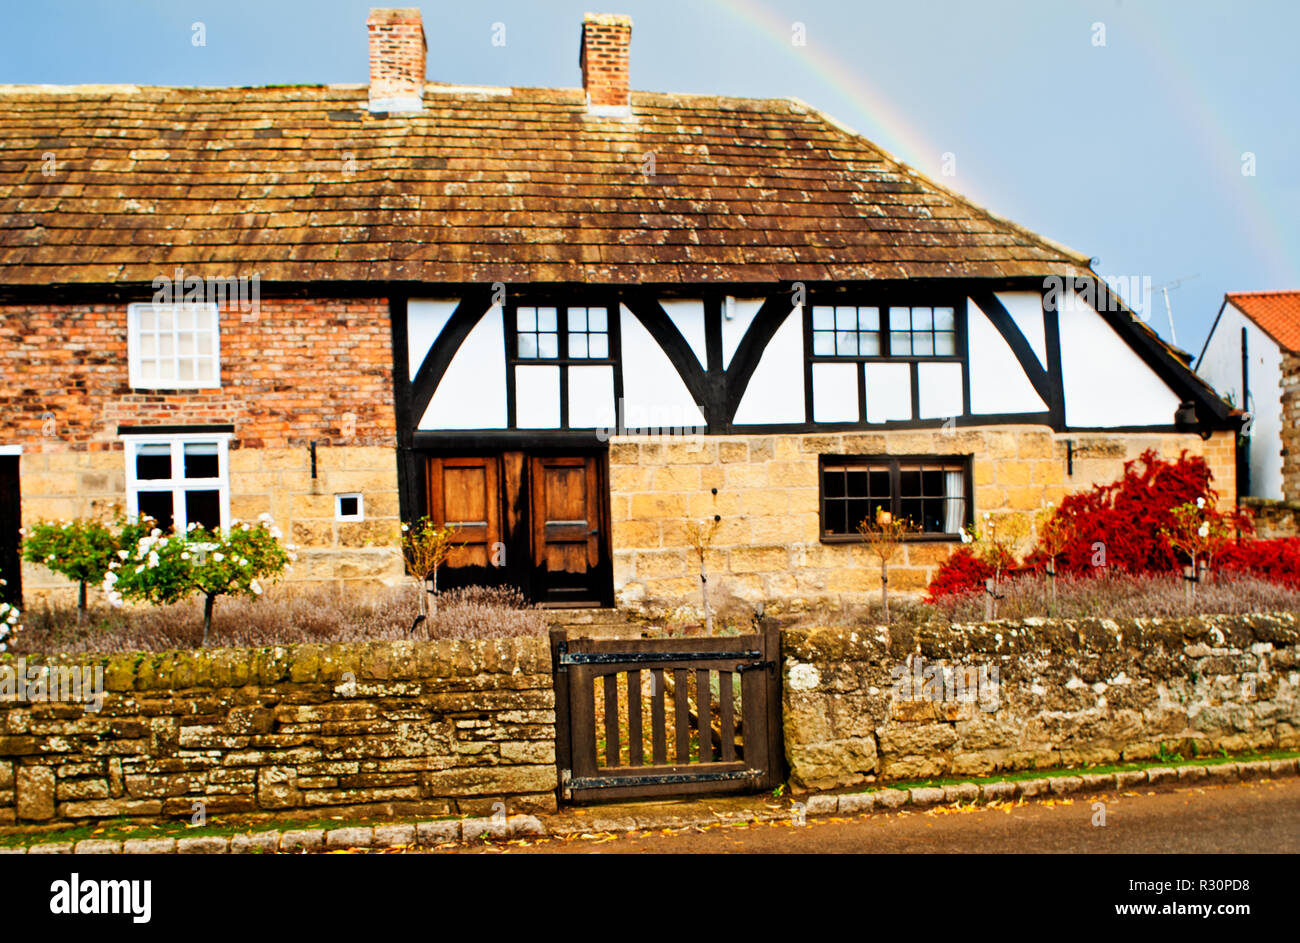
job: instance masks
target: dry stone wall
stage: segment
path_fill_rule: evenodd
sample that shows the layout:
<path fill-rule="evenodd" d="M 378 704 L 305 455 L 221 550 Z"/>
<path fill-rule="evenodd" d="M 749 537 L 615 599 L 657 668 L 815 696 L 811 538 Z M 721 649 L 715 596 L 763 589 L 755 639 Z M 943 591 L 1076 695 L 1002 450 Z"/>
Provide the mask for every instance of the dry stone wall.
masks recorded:
<path fill-rule="evenodd" d="M 1300 749 L 1300 621 L 1292 614 L 1152 620 L 1096 620 L 1008 623 L 942 628 L 787 629 L 783 633 L 785 743 L 794 787 L 829 790 L 873 781 L 985 775 L 1000 771 L 1105 763 L 1157 757 L 1161 750 L 1205 753 Z"/>
<path fill-rule="evenodd" d="M 392 815 L 493 814 L 503 802 L 507 813 L 545 811 L 555 808 L 554 704 L 549 648 L 544 637 L 471 641 L 388 642 L 50 658 L 40 664 L 102 668 L 104 693 L 101 710 L 35 699 L 0 701 L 0 825 L 99 820 L 118 816 L 190 819 L 201 802 L 210 823 L 224 815 L 275 811 L 290 815 L 357 813 Z M 0 662 L 11 678 L 19 659 L 5 657 Z M 24 667 L 31 678 L 38 661 L 29 658 Z"/>

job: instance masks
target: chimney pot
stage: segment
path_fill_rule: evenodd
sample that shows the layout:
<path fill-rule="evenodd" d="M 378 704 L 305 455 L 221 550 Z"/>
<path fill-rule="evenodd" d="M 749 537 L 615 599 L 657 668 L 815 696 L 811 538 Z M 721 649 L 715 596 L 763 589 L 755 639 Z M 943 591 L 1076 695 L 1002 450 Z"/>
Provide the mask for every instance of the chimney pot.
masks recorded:
<path fill-rule="evenodd" d="M 579 63 L 583 74 L 583 83 L 589 113 L 610 116 L 630 116 L 629 53 L 632 24 L 630 17 L 620 15 L 587 13 L 584 17 Z"/>
<path fill-rule="evenodd" d="M 368 19 L 370 67 L 369 111 L 412 112 L 421 110 L 426 71 L 427 47 L 420 10 L 416 8 L 380 8 L 371 10 Z"/>

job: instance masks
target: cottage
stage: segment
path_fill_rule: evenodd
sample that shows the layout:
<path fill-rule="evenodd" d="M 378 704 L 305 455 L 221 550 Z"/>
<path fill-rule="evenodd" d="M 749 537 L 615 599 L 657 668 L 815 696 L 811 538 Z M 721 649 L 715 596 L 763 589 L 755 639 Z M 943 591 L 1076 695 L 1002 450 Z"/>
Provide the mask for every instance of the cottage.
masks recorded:
<path fill-rule="evenodd" d="M 1300 427 L 1300 329 L 1300 291 L 1268 291 L 1227 293 L 1196 363 L 1197 373 L 1250 417 L 1243 432 L 1238 474 L 1238 490 L 1241 495 L 1275 501 L 1300 501 L 1300 441 L 1295 440 Z"/>
<path fill-rule="evenodd" d="M 1085 257 L 972 204 L 803 102 L 629 92 L 630 20 L 589 14 L 580 26 L 581 89 L 470 88 L 425 81 L 426 41 L 418 10 L 371 11 L 369 85 L 265 88 L 9 87 L 0 90 L 0 493 L 6 573 L 16 572 L 15 522 L 120 508 L 181 526 L 271 514 L 302 548 L 293 579 L 374 583 L 400 580 L 399 524 L 426 515 L 459 528 L 460 547 L 443 582 L 511 583 L 546 605 L 651 605 L 695 600 L 691 525 L 717 519 L 709 556 L 721 589 L 749 603 L 855 596 L 872 588 L 855 524 L 883 505 L 922 526 L 893 577 L 899 590 L 920 589 L 977 514 L 1031 509 L 1116 474 L 1143 449 L 1204 454 L 1231 496 L 1237 415 L 1096 278 Z M 31 566 L 21 576 L 29 592 L 56 588 L 52 574 Z"/>

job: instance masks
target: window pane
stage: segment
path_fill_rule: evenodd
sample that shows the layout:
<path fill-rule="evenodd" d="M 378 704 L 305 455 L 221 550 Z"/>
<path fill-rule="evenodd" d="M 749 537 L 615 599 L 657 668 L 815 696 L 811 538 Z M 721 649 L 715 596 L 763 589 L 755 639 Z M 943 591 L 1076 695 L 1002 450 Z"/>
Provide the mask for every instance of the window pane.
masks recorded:
<path fill-rule="evenodd" d="M 517 309 L 517 329 L 522 332 L 532 332 L 536 330 L 536 309 L 532 307 L 521 307 Z"/>
<path fill-rule="evenodd" d="M 857 345 L 857 334 L 853 331 L 842 331 L 837 335 L 836 352 L 839 356 L 854 356 L 858 354 Z"/>
<path fill-rule="evenodd" d="M 872 470 L 869 474 L 869 494 L 874 498 L 888 498 L 890 494 L 890 472 L 881 468 L 880 470 Z"/>
<path fill-rule="evenodd" d="M 899 480 L 899 492 L 901 497 L 906 498 L 919 497 L 921 493 L 921 474 L 919 470 L 905 468 L 900 471 Z"/>
<path fill-rule="evenodd" d="M 812 320 L 814 330 L 832 330 L 834 327 L 834 312 L 832 308 L 828 306 L 814 306 Z"/>
<path fill-rule="evenodd" d="M 184 359 L 177 362 L 178 372 L 178 381 L 192 382 L 194 379 L 194 362 L 190 359 Z"/>
<path fill-rule="evenodd" d="M 139 326 L 142 331 L 151 331 L 156 329 L 157 321 L 156 311 L 151 307 L 145 307 L 139 311 Z"/>
<path fill-rule="evenodd" d="M 845 497 L 845 473 L 838 469 L 825 469 L 823 477 L 824 495 L 829 498 Z"/>
<path fill-rule="evenodd" d="M 520 334 L 518 337 L 518 356 L 521 358 L 536 358 L 538 354 L 537 336 L 530 333 L 528 334 Z"/>
<path fill-rule="evenodd" d="M 894 332 L 890 334 L 890 342 L 891 354 L 895 356 L 906 356 L 912 354 L 911 337 L 910 333 Z"/>
<path fill-rule="evenodd" d="M 932 309 L 928 307 L 917 307 L 911 309 L 912 325 L 912 330 L 930 330 L 932 326 Z"/>
<path fill-rule="evenodd" d="M 847 492 L 850 496 L 857 497 L 864 497 L 868 495 L 868 472 L 865 470 L 855 470 L 847 472 Z"/>
<path fill-rule="evenodd" d="M 214 353 L 213 336 L 211 333 L 201 333 L 196 335 L 196 353 L 201 356 L 210 356 Z"/>
<path fill-rule="evenodd" d="M 954 316 L 954 309 L 950 307 L 936 307 L 934 310 L 934 326 L 936 330 L 953 330 L 955 325 Z"/>
<path fill-rule="evenodd" d="M 858 309 L 858 328 L 861 330 L 878 330 L 879 326 L 879 309 L 875 307 L 863 307 Z"/>
<path fill-rule="evenodd" d="M 572 332 L 585 332 L 587 329 L 587 309 L 584 307 L 572 307 L 568 309 L 568 330 Z"/>
<path fill-rule="evenodd" d="M 153 492 L 138 492 L 137 501 L 138 512 L 141 517 L 151 517 L 157 522 L 157 526 L 165 533 L 173 529 L 174 525 L 173 508 L 173 496 L 171 491 Z"/>
<path fill-rule="evenodd" d="M 165 357 L 173 356 L 175 351 L 175 335 L 171 334 L 163 334 L 158 336 L 158 347 L 160 356 Z"/>
<path fill-rule="evenodd" d="M 193 307 L 187 306 L 179 309 L 176 314 L 176 325 L 179 330 L 192 330 L 195 323 L 195 312 Z"/>
<path fill-rule="evenodd" d="M 214 380 L 214 375 L 213 362 L 210 360 L 200 360 L 197 365 L 197 374 L 196 379 L 203 381 Z"/>
<path fill-rule="evenodd" d="M 815 356 L 833 356 L 835 353 L 835 345 L 834 334 L 829 331 L 813 331 L 813 352 Z"/>
<path fill-rule="evenodd" d="M 557 312 L 556 308 L 550 307 L 537 309 L 538 330 L 550 332 L 556 331 L 557 327 Z"/>
<path fill-rule="evenodd" d="M 588 325 L 587 329 L 592 332 L 605 332 L 608 330 L 607 321 L 607 309 L 603 307 L 587 308 L 588 318 Z"/>
<path fill-rule="evenodd" d="M 825 504 L 825 518 L 824 523 L 825 531 L 830 534 L 847 534 L 851 532 L 847 524 L 847 515 L 845 502 L 841 500 L 828 500 Z"/>
<path fill-rule="evenodd" d="M 184 477 L 190 479 L 215 478 L 219 477 L 218 443 L 187 443 L 184 447 Z"/>
<path fill-rule="evenodd" d="M 178 335 L 178 353 L 182 356 L 193 356 L 196 350 L 195 339 L 195 334 L 192 332 L 184 332 Z"/>
<path fill-rule="evenodd" d="M 147 383 L 155 381 L 158 376 L 158 366 L 156 360 L 145 360 L 140 363 L 139 374 L 141 381 Z"/>
<path fill-rule="evenodd" d="M 908 308 L 904 307 L 891 307 L 889 310 L 889 321 L 891 329 L 896 330 L 906 330 L 910 329 L 910 312 Z"/>
<path fill-rule="evenodd" d="M 157 323 L 159 331 L 169 332 L 173 330 L 174 324 L 174 313 L 172 307 L 161 307 L 157 309 Z"/>
<path fill-rule="evenodd" d="M 846 501 L 847 533 L 854 534 L 858 533 L 858 527 L 864 521 L 869 519 L 871 512 L 871 503 L 865 497 Z"/>
<path fill-rule="evenodd" d="M 878 333 L 859 333 L 859 354 L 871 356 L 875 356 L 880 354 L 880 338 Z"/>
<path fill-rule="evenodd" d="M 932 335 L 928 333 L 920 333 L 912 336 L 912 354 L 917 355 L 931 356 L 934 352 L 934 344 Z"/>
<path fill-rule="evenodd" d="M 171 445 L 164 443 L 142 444 L 136 447 L 136 478 L 143 480 L 165 480 L 171 478 Z"/>
<path fill-rule="evenodd" d="M 835 310 L 836 327 L 841 330 L 852 329 L 856 328 L 857 316 L 856 308 L 849 306 L 838 306 Z"/>
<path fill-rule="evenodd" d="M 187 523 L 197 523 L 206 528 L 215 529 L 220 527 L 220 492 L 216 490 L 195 490 L 185 492 L 186 519 Z"/>
<path fill-rule="evenodd" d="M 538 353 L 541 358 L 558 358 L 558 335 L 555 333 L 538 334 Z"/>
<path fill-rule="evenodd" d="M 956 356 L 955 334 L 950 332 L 937 332 L 934 338 L 934 353 L 939 356 Z"/>
<path fill-rule="evenodd" d="M 153 358 L 157 356 L 157 337 L 153 334 L 143 334 L 139 339 L 139 349 L 141 357 Z"/>
<path fill-rule="evenodd" d="M 589 346 L 589 356 L 593 358 L 606 358 L 609 356 L 608 345 L 608 335 L 603 333 L 590 334 L 588 338 Z"/>
<path fill-rule="evenodd" d="M 584 332 L 575 334 L 570 334 L 568 340 L 568 356 L 572 358 L 586 358 L 588 355 L 587 336 Z"/>

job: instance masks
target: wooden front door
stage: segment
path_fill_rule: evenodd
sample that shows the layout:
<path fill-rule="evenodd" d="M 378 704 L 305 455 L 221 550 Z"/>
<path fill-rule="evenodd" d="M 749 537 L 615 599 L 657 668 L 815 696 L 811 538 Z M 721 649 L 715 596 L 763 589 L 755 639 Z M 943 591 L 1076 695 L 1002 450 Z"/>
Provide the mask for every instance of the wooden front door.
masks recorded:
<path fill-rule="evenodd" d="M 545 589 L 538 602 L 582 604 L 601 601 L 597 583 L 604 575 L 605 520 L 604 505 L 603 464 L 597 456 L 534 456 L 530 462 L 531 494 L 530 511 L 534 580 Z"/>
<path fill-rule="evenodd" d="M 0 600 L 21 607 L 22 588 L 21 583 L 20 541 L 21 511 L 19 472 L 19 456 L 0 456 L 0 579 L 5 580 L 5 585 L 0 585 Z"/>
<path fill-rule="evenodd" d="M 607 492 L 604 455 L 543 455 L 511 451 L 469 456 L 427 458 L 427 513 L 437 526 L 455 526 L 457 547 L 439 572 L 438 587 L 514 585 L 532 602 L 553 605 L 596 605 L 612 603 L 612 576 L 607 543 Z"/>

